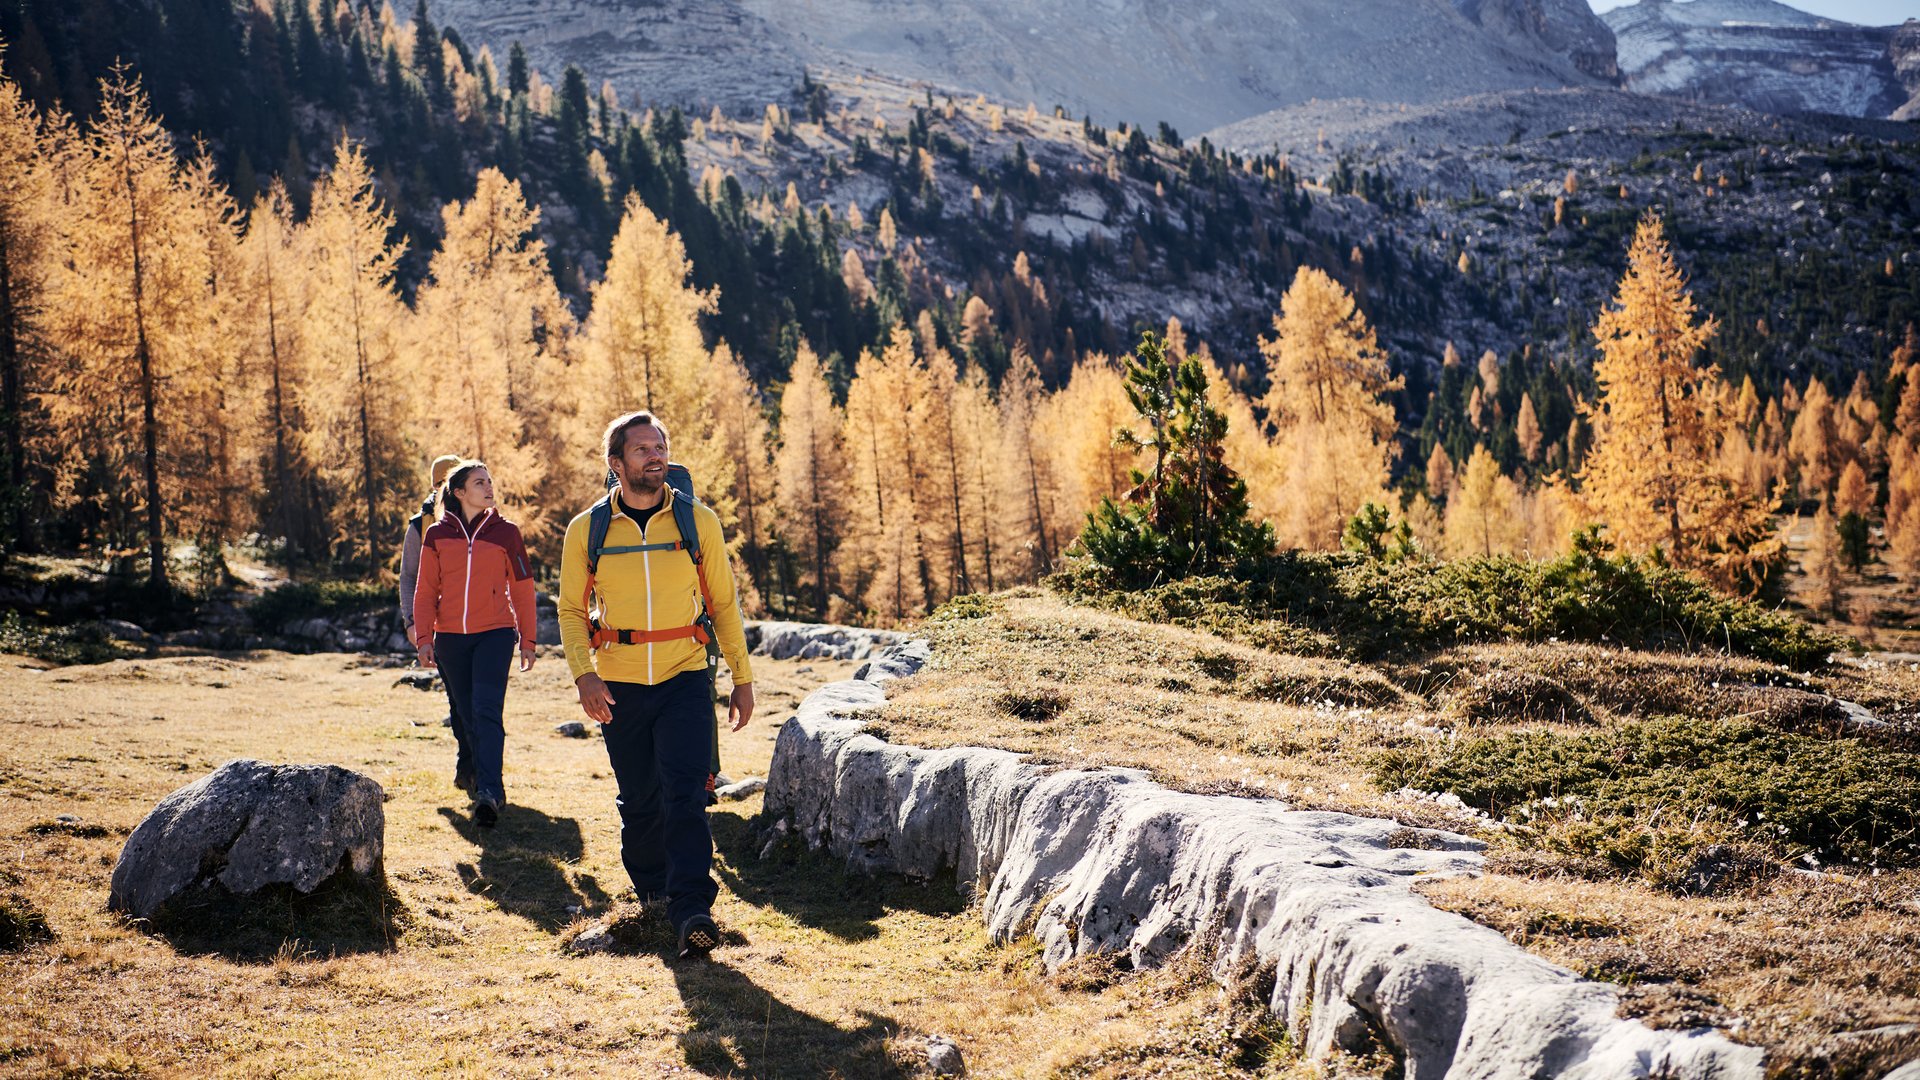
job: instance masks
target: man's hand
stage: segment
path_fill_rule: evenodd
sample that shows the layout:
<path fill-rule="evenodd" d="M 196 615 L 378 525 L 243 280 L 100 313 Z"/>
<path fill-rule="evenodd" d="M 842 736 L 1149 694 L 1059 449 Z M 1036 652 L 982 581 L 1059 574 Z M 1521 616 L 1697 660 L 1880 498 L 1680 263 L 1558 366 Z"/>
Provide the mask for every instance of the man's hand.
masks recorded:
<path fill-rule="evenodd" d="M 436 667 L 434 652 L 434 640 L 430 635 L 417 644 L 419 665 L 424 669 L 432 669 Z"/>
<path fill-rule="evenodd" d="M 575 681 L 580 703 L 583 710 L 590 718 L 603 725 L 611 721 L 611 706 L 616 702 L 605 682 L 596 673 L 588 672 Z"/>
<path fill-rule="evenodd" d="M 530 670 L 536 659 L 535 648 L 530 644 L 523 644 L 519 649 L 520 661 L 520 670 L 524 672 Z"/>
<path fill-rule="evenodd" d="M 731 692 L 729 704 L 729 719 L 732 731 L 737 732 L 741 730 L 748 724 L 755 705 L 755 697 L 752 683 L 737 684 Z"/>

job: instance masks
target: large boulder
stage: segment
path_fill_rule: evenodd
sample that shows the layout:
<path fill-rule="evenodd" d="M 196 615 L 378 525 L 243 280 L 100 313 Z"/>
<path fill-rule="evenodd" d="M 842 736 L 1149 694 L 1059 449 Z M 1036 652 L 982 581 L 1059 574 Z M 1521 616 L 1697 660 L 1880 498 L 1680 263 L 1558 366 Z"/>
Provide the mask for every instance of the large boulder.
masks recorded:
<path fill-rule="evenodd" d="M 231 898 L 243 899 L 281 886 L 308 895 L 344 874 L 377 886 L 383 876 L 384 791 L 372 778 L 334 765 L 276 765 L 241 758 L 166 796 L 131 834 L 112 873 L 109 907 L 142 920 L 162 920 L 177 907 Z"/>
<path fill-rule="evenodd" d="M 803 659 L 863 660 L 881 651 L 904 643 L 908 639 L 900 632 L 857 627 L 764 620 L 748 622 L 744 628 L 750 652 L 780 660 Z"/>

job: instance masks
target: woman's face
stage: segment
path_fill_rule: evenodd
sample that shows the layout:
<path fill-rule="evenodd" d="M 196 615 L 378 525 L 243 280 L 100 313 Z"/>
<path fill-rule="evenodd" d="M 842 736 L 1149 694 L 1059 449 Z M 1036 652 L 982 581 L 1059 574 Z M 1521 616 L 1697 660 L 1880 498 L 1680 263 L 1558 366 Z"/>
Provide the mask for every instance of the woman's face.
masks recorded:
<path fill-rule="evenodd" d="M 465 485 L 455 489 L 455 495 L 469 517 L 496 505 L 493 482 L 488 470 L 482 466 L 467 474 Z"/>

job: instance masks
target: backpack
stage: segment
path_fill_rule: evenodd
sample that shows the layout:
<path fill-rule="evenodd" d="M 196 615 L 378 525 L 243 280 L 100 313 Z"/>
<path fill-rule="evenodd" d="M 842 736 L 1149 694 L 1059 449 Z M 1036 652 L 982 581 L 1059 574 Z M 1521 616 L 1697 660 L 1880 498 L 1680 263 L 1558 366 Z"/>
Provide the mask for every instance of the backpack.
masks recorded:
<path fill-rule="evenodd" d="M 668 463 L 666 478 L 673 516 L 682 539 L 677 542 L 610 546 L 606 544 L 617 488 L 613 488 L 590 508 L 587 544 L 587 577 L 583 600 L 591 633 L 590 646 L 594 651 L 610 643 L 649 643 L 691 637 L 705 645 L 709 686 L 707 701 L 713 703 L 720 653 L 712 618 L 713 604 L 704 569 L 695 513 L 696 500 L 690 471 L 680 463 Z M 693 560 L 702 600 L 702 611 L 689 627 L 649 631 L 615 629 L 602 624 L 595 612 L 593 601 L 598 564 L 601 556 L 685 549 Z M 718 750 L 718 716 L 714 715 L 708 787 L 711 795 L 720 766 Z"/>

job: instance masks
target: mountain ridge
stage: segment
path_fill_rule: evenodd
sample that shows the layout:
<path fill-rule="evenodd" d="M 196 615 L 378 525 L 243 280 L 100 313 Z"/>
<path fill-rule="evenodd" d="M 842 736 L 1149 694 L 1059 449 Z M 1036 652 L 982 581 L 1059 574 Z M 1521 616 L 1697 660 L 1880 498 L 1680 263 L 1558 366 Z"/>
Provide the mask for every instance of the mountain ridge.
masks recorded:
<path fill-rule="evenodd" d="M 1101 122 L 1167 123 L 1180 130 L 1212 127 L 1288 104 L 1335 96 L 1425 102 L 1496 90 L 1610 83 L 1617 77 L 1610 31 L 1578 0 L 1306 0 L 1280 7 L 1251 0 L 1214 0 L 1179 11 L 1159 0 L 987 0 L 965 5 L 943 0 L 817 0 L 801 5 L 755 0 L 633 7 L 618 0 L 438 0 L 437 15 L 501 49 L 518 36 L 538 65 L 552 72 L 572 62 L 651 102 L 756 109 L 773 98 L 769 87 L 797 82 L 799 65 L 853 67 L 1047 109 L 1056 104 Z"/>

